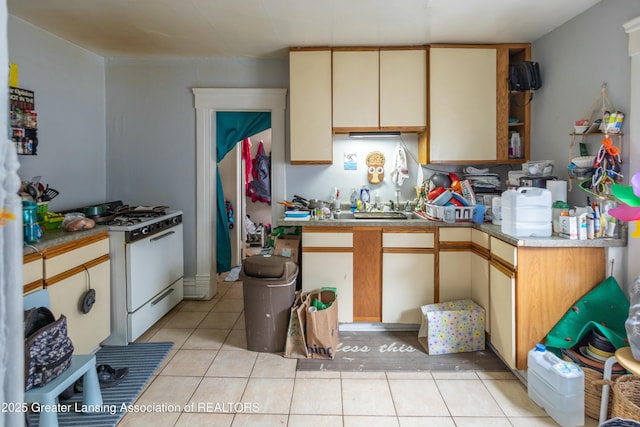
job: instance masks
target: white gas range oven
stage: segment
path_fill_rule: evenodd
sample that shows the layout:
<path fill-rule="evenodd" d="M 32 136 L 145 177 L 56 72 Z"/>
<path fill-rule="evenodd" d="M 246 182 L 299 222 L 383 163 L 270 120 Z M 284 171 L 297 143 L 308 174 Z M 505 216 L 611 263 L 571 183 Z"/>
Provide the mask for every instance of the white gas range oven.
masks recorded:
<path fill-rule="evenodd" d="M 98 222 L 109 226 L 111 266 L 111 335 L 101 344 L 106 345 L 126 345 L 139 337 L 183 299 L 183 236 L 182 211 L 153 207 L 130 207 L 119 202 L 106 203 L 106 213 L 94 219 Z"/>

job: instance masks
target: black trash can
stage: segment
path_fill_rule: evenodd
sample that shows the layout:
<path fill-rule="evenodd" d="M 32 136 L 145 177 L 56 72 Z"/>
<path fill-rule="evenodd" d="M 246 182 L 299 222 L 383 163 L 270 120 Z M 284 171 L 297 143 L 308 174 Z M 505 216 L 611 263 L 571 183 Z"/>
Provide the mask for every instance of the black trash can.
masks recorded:
<path fill-rule="evenodd" d="M 284 352 L 285 343 L 290 314 L 290 309 L 295 299 L 296 281 L 298 273 L 298 266 L 288 257 L 273 255 L 259 255 L 246 258 L 243 263 L 239 278 L 243 283 L 243 290 L 246 336 L 248 350 L 260 352 Z"/>

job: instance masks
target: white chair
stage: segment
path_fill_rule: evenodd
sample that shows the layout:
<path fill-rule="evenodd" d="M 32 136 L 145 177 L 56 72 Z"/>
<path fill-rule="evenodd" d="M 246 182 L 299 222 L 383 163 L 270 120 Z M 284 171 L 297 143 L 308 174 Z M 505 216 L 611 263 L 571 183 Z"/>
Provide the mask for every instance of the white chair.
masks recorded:
<path fill-rule="evenodd" d="M 96 355 L 78 355 L 74 354 L 69 368 L 52 381 L 41 387 L 34 387 L 24 393 L 24 400 L 28 403 L 38 403 L 41 407 L 48 406 L 54 409 L 58 403 L 58 396 L 69 387 L 74 385 L 79 378 L 84 375 L 83 384 L 83 403 L 88 412 L 98 412 L 103 402 L 96 367 Z M 28 294 L 23 297 L 23 305 L 25 310 L 35 307 L 50 307 L 50 298 L 48 290 L 43 289 Z M 39 411 L 39 427 L 58 427 L 57 411 Z"/>

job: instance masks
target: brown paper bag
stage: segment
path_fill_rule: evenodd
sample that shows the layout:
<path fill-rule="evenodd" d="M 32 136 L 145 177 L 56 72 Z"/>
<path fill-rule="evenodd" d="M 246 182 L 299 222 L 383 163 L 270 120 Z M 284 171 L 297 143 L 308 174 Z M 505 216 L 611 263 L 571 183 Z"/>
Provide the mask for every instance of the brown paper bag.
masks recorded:
<path fill-rule="evenodd" d="M 290 311 L 290 318 L 285 345 L 285 350 L 284 357 L 289 358 L 308 358 L 307 348 L 305 336 L 306 314 L 309 305 L 308 298 L 308 292 L 296 291 L 295 299 Z"/>
<path fill-rule="evenodd" d="M 339 342 L 338 321 L 338 302 L 335 292 L 328 290 L 323 290 L 319 291 L 315 291 L 307 297 L 309 306 L 316 297 L 324 304 L 331 303 L 331 306 L 322 310 L 312 311 L 307 310 L 306 317 L 306 336 L 307 350 L 311 358 L 318 359 L 334 359 L 336 348 Z"/>

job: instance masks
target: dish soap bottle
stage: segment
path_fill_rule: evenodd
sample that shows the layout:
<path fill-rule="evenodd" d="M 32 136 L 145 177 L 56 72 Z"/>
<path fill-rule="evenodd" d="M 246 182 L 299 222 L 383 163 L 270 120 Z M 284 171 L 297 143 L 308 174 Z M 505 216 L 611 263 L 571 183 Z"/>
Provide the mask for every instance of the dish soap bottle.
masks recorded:
<path fill-rule="evenodd" d="M 352 188 L 351 194 L 350 197 L 350 210 L 353 212 L 357 211 L 358 194 L 355 188 Z"/>

